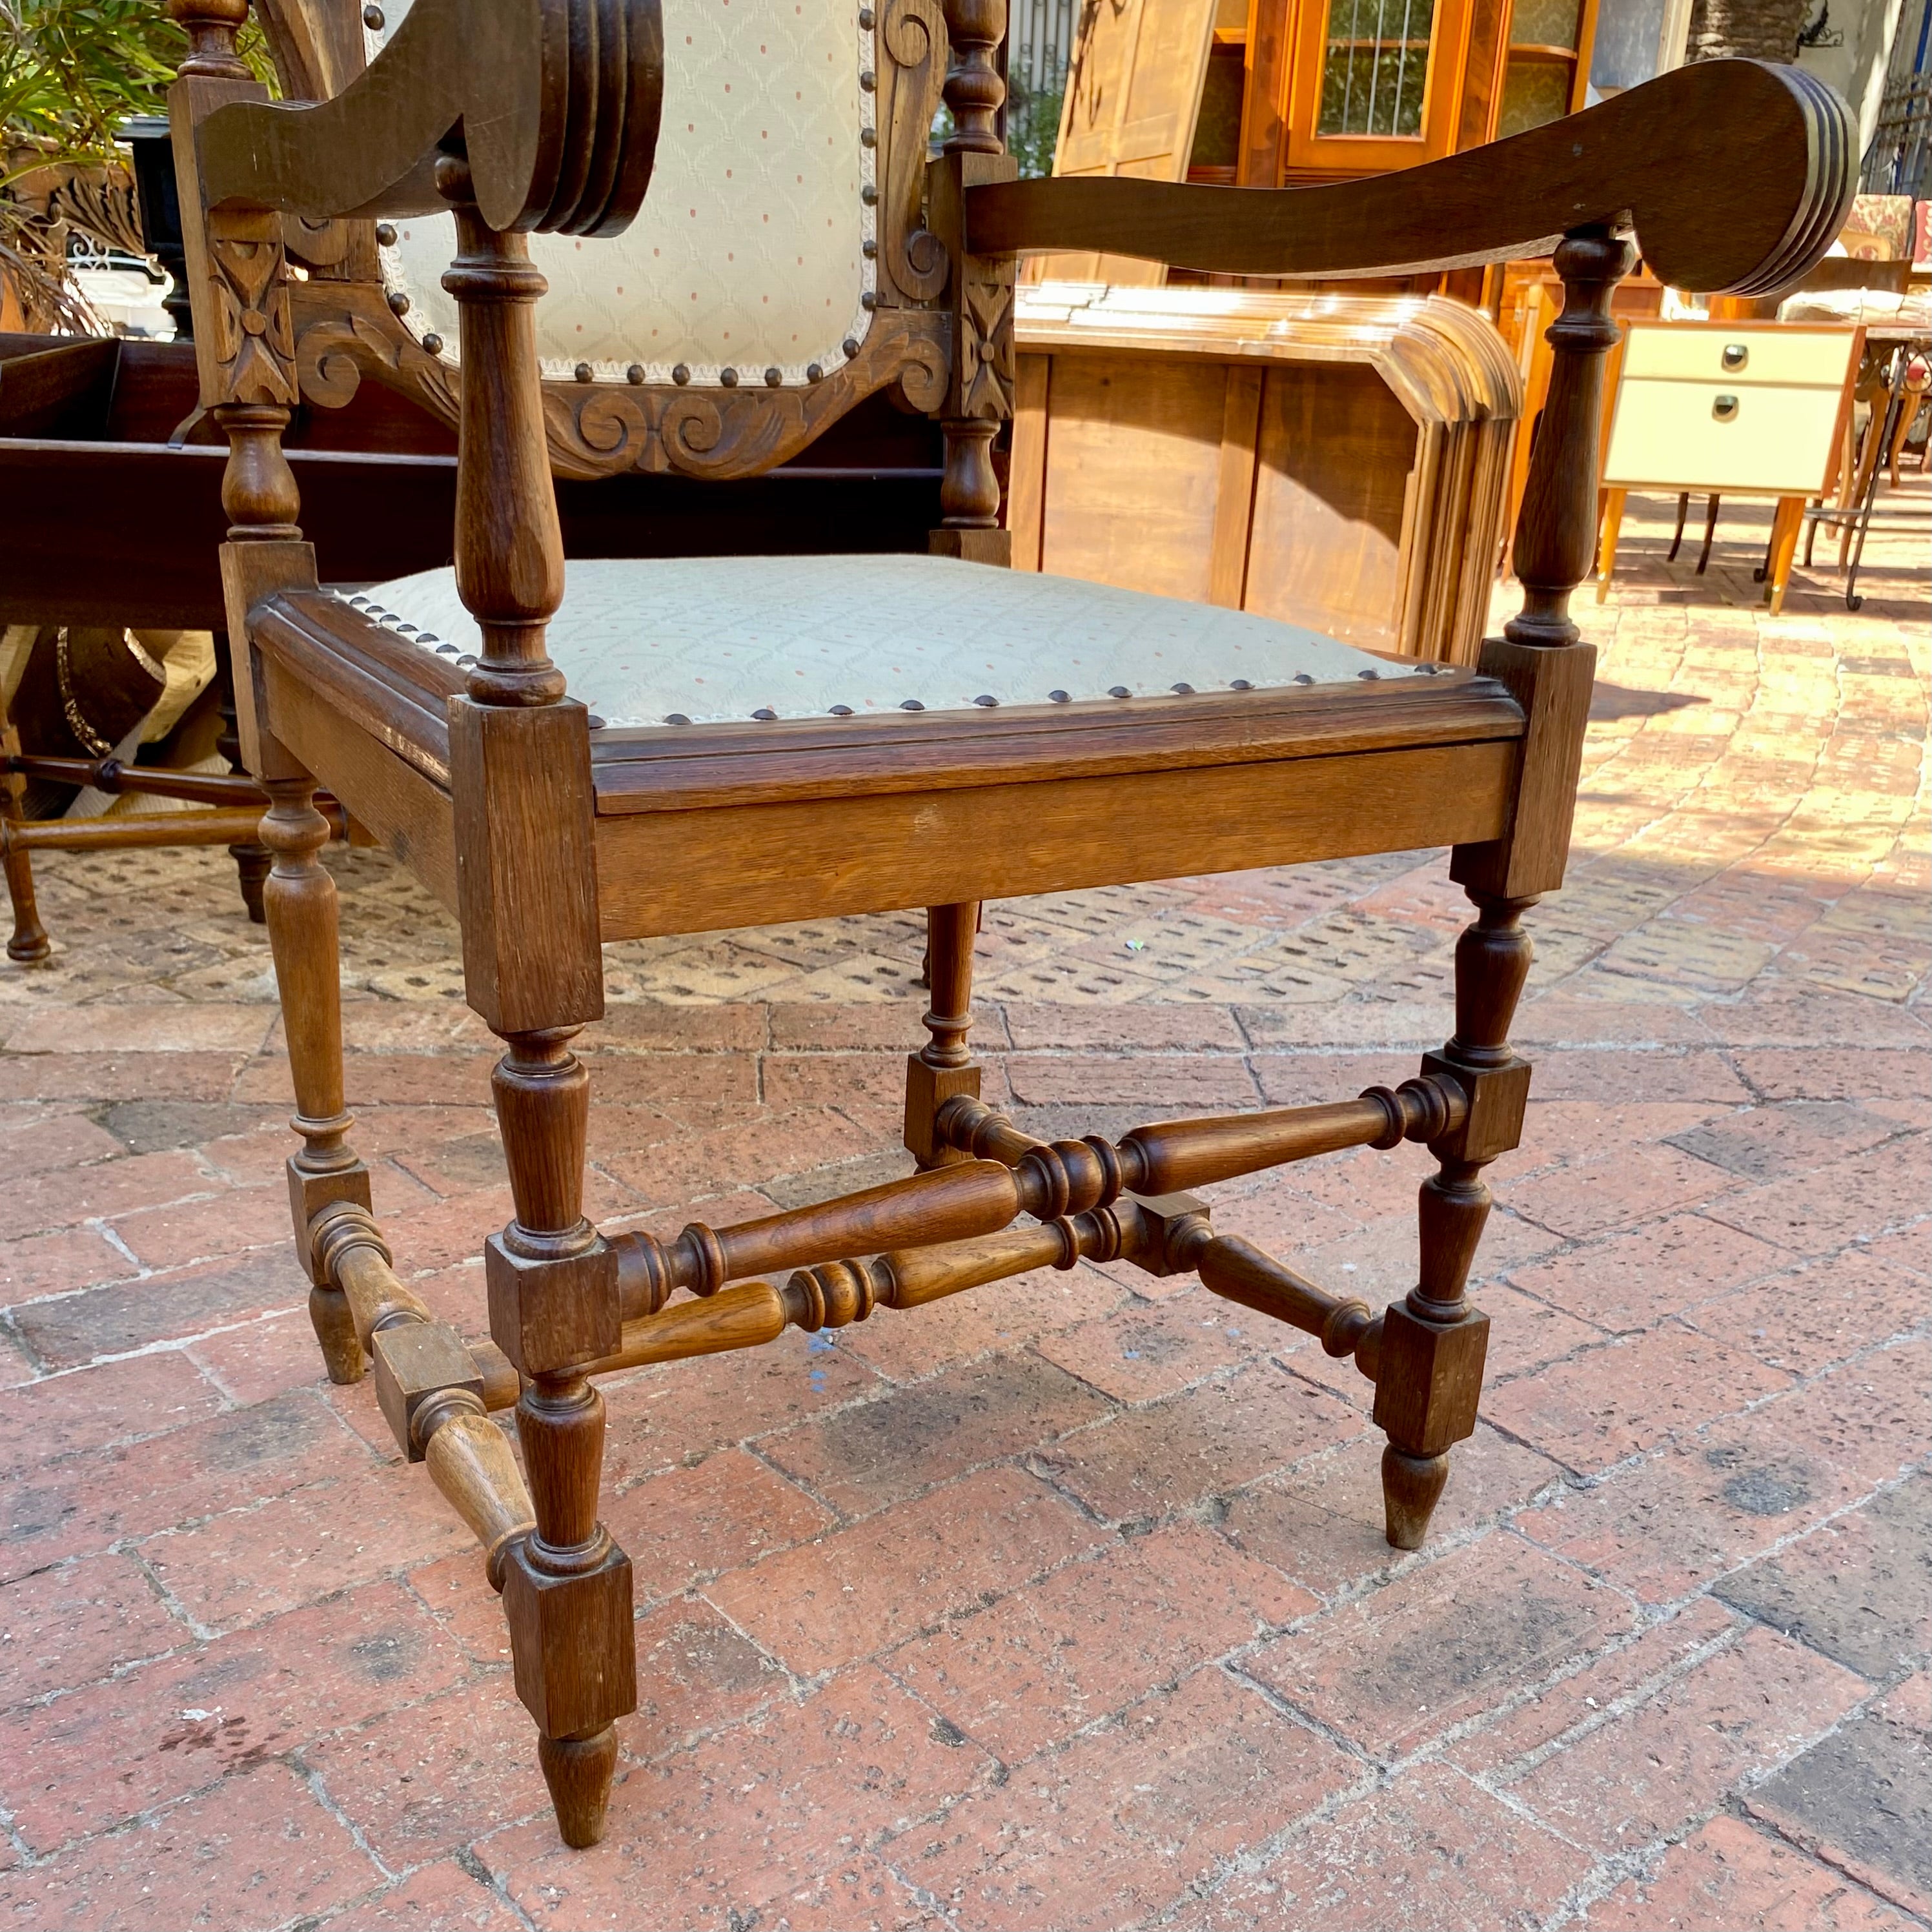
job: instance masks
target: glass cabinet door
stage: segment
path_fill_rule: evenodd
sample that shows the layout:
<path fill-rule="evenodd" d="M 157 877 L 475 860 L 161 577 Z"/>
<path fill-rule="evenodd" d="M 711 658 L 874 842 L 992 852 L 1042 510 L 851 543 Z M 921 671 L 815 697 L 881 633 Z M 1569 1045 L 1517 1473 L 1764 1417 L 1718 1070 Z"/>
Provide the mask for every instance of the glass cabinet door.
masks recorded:
<path fill-rule="evenodd" d="M 1580 69 L 1580 51 L 1586 46 L 1596 9 L 1594 0 L 1514 0 L 1510 10 L 1495 136 L 1498 139 L 1521 133 L 1561 117 L 1583 105 L 1584 74 Z"/>
<path fill-rule="evenodd" d="M 1438 158 L 1452 147 L 1464 60 L 1467 0 L 1303 0 L 1288 158 L 1290 170 L 1355 173 L 1400 168 Z"/>

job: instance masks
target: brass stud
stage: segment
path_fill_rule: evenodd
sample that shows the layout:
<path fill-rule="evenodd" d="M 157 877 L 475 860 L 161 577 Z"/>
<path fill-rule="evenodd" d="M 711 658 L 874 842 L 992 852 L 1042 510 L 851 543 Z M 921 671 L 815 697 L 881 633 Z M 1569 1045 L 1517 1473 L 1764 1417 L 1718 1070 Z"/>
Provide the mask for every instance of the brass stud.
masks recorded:
<path fill-rule="evenodd" d="M 860 8 L 858 15 L 858 22 L 862 29 L 869 31 L 874 26 L 876 17 L 873 9 L 870 6 Z"/>
<path fill-rule="evenodd" d="M 393 224 L 385 222 L 377 224 L 375 232 L 379 245 L 385 248 L 394 247 L 398 239 L 398 231 Z"/>
<path fill-rule="evenodd" d="M 808 365 L 806 374 L 808 381 L 815 384 L 823 380 L 824 372 L 821 364 L 815 362 Z"/>
<path fill-rule="evenodd" d="M 672 374 L 674 382 L 680 386 L 685 386 L 689 382 L 691 373 L 688 365 L 680 363 L 674 366 Z"/>
<path fill-rule="evenodd" d="M 406 293 L 400 290 L 391 290 L 387 296 L 387 305 L 398 318 L 406 315 L 411 307 L 411 299 Z"/>
<path fill-rule="evenodd" d="M 427 352 L 433 356 L 440 356 L 444 349 L 444 339 L 439 333 L 431 332 L 425 334 L 422 339 L 422 346 Z"/>
<path fill-rule="evenodd" d="M 874 292 L 868 290 L 862 292 L 860 298 L 862 309 L 868 313 L 876 310 L 878 304 L 878 296 Z"/>
<path fill-rule="evenodd" d="M 574 367 L 573 372 L 574 380 L 579 383 L 587 384 L 593 380 L 593 371 L 592 365 L 587 362 L 578 362 Z"/>
<path fill-rule="evenodd" d="M 768 368 L 764 373 L 764 379 L 766 386 L 775 388 L 782 386 L 783 378 L 781 369 L 776 366 Z"/>
<path fill-rule="evenodd" d="M 909 712 L 921 712 L 926 708 L 922 702 L 916 699 L 909 698 L 901 702 L 898 706 L 901 710 Z"/>
<path fill-rule="evenodd" d="M 386 16 L 381 7 L 374 4 L 364 5 L 362 12 L 362 19 L 364 25 L 370 31 L 380 32 L 386 27 Z"/>
<path fill-rule="evenodd" d="M 1118 699 L 1126 699 L 1132 695 L 1130 690 L 1124 686 L 1117 686 L 1110 688 L 1108 695 Z"/>
<path fill-rule="evenodd" d="M 847 337 L 842 344 L 842 351 L 848 359 L 856 358 L 860 352 L 860 344 L 856 338 Z"/>
<path fill-rule="evenodd" d="M 628 366 L 626 372 L 627 382 L 633 386 L 640 386 L 645 382 L 646 373 L 644 365 L 639 363 L 634 363 Z"/>
<path fill-rule="evenodd" d="M 879 199 L 877 188 L 869 183 L 861 187 L 860 198 L 862 204 L 868 207 L 875 206 Z"/>
<path fill-rule="evenodd" d="M 870 150 L 877 147 L 877 133 L 873 128 L 868 127 L 861 128 L 860 139 L 861 148 Z"/>
<path fill-rule="evenodd" d="M 871 93 L 876 90 L 877 83 L 875 74 L 871 70 L 862 70 L 860 78 L 860 85 L 862 92 Z"/>
<path fill-rule="evenodd" d="M 739 382 L 738 371 L 734 368 L 728 367 L 721 370 L 719 378 L 721 385 L 727 388 L 735 388 Z"/>

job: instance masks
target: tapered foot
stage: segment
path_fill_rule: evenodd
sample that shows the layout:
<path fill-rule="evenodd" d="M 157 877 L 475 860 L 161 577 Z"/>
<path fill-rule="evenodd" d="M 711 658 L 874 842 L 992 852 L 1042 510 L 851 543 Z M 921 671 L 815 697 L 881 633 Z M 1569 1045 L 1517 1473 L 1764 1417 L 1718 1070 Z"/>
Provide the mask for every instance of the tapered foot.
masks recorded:
<path fill-rule="evenodd" d="M 38 917 L 28 852 L 8 841 L 4 844 L 4 875 L 14 914 L 14 932 L 7 946 L 7 957 L 19 964 L 32 964 L 47 958 L 51 950 L 50 940 Z M 0 842 L 5 839 L 4 830 L 0 830 Z"/>
<path fill-rule="evenodd" d="M 608 1724 L 583 1737 L 559 1739 L 538 1736 L 539 1760 L 552 1799 L 561 1835 L 572 1848 L 586 1848 L 598 1843 L 605 1832 L 609 1796 L 617 1757 L 618 1742 L 614 1725 Z"/>
<path fill-rule="evenodd" d="M 364 1377 L 366 1364 L 346 1295 L 340 1289 L 315 1286 L 310 1288 L 308 1305 L 310 1321 L 322 1351 L 330 1381 L 338 1386 L 356 1383 Z"/>
<path fill-rule="evenodd" d="M 1391 1546 L 1404 1550 L 1419 1550 L 1426 1541 L 1433 1512 L 1445 1486 L 1449 1468 L 1448 1454 L 1426 1457 L 1412 1456 L 1390 1444 L 1385 1448 L 1382 1462 L 1387 1538 Z"/>
<path fill-rule="evenodd" d="M 49 958 L 51 950 L 50 940 L 35 916 L 30 915 L 23 920 L 16 914 L 14 931 L 7 945 L 7 956 L 21 965 L 38 964 Z"/>
<path fill-rule="evenodd" d="M 265 886 L 272 864 L 272 855 L 265 846 L 254 842 L 230 846 L 228 851 L 236 864 L 239 886 L 250 922 L 259 924 L 266 923 Z"/>

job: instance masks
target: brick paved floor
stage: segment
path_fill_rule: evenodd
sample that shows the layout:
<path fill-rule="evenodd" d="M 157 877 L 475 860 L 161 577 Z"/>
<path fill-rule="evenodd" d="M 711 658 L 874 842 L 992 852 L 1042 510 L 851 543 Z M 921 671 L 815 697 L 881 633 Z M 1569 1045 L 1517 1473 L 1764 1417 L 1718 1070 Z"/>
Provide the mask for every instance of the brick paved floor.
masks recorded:
<path fill-rule="evenodd" d="M 1606 651 L 1570 887 L 1533 917 L 1540 956 L 1519 1032 L 1538 1063 L 1525 1150 L 1504 1162 L 1480 1270 L 1496 1328 L 1485 1424 L 1461 1450 L 1430 1547 L 1399 1558 L 1382 1541 L 1367 1385 L 1309 1344 L 1188 1286 L 1082 1267 L 746 1356 L 638 1374 L 613 1391 L 607 1514 L 637 1563 L 643 1710 L 628 1724 L 609 1841 L 589 1855 L 558 1850 L 481 1565 L 422 1478 L 397 1462 L 369 1388 L 322 1382 L 284 1224 L 286 1072 L 262 947 L 218 855 L 43 862 L 53 965 L 0 976 L 6 1587 L 0 1594 L 0 1906 L 16 1928 L 1898 1928 L 1932 1918 L 1932 1355 L 1925 735 L 1929 647 L 1922 540 L 1880 544 L 1860 616 L 1803 574 L 1781 620 L 1760 616 L 1748 572 L 1766 520 L 1729 514 L 1710 576 L 1663 566 L 1660 502 L 1628 525 L 1617 598 L 1582 616 Z M 1034 1128 L 1349 1094 L 1441 1039 L 1458 904 L 1438 855 L 1417 854 L 993 908 L 981 951 L 990 1083 Z M 596 1036 L 592 1210 L 605 1222 L 738 1217 L 892 1173 L 901 1056 L 916 1034 L 917 926 L 885 918 L 612 950 L 613 1011 Z M 400 1262 L 436 1307 L 481 1328 L 480 1237 L 507 1211 L 482 1030 L 460 1004 L 449 922 L 384 861 L 343 858 L 353 1101 Z M 1342 1157 L 1220 1190 L 1217 1217 L 1324 1282 L 1384 1300 L 1408 1285 L 1420 1150 Z"/>

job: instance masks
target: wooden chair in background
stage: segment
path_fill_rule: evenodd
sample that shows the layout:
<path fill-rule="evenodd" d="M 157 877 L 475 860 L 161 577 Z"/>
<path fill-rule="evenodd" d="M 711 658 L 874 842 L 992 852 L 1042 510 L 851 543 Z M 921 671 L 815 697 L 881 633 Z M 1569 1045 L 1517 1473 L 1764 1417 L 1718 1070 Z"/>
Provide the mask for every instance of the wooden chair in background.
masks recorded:
<path fill-rule="evenodd" d="M 1591 559 L 1609 300 L 1640 234 L 1647 257 L 1681 286 L 1765 290 L 1792 278 L 1837 230 L 1855 160 L 1844 107 L 1800 70 L 1726 62 L 1694 68 L 1520 141 L 1381 181 L 1274 193 L 1102 179 L 1017 182 L 999 140 L 999 0 L 894 0 L 763 7 L 728 44 L 664 46 L 653 0 L 417 0 L 367 74 L 322 106 L 270 106 L 237 67 L 228 0 L 176 0 L 196 43 L 174 100 L 205 400 L 230 441 L 224 568 L 250 768 L 270 795 L 268 916 L 298 1106 L 290 1199 L 323 1357 L 338 1382 L 373 1372 L 390 1424 L 483 1543 L 564 1838 L 581 1846 L 603 1832 L 620 1718 L 636 1706 L 630 1563 L 598 1520 L 605 1373 L 860 1320 L 1081 1256 L 1198 1275 L 1212 1291 L 1316 1335 L 1374 1383 L 1388 1538 L 1417 1547 L 1477 1408 L 1488 1324 L 1464 1288 L 1490 1202 L 1483 1168 L 1518 1141 L 1529 1071 L 1507 1039 L 1531 957 L 1522 915 L 1562 879 L 1594 661 L 1567 610 Z M 1012 408 L 1014 268 L 1027 250 L 1097 250 L 1240 274 L 1372 273 L 1554 251 L 1566 296 L 1516 558 L 1526 604 L 1473 671 L 1386 659 L 1247 614 L 1010 571 L 992 448 Z M 982 1103 L 968 1037 L 975 906 L 988 898 L 1443 844 L 1476 911 L 1459 948 L 1454 1036 L 1403 1084 L 1324 1104 L 1042 1144 Z M 669 1239 L 596 1229 L 581 1207 L 591 1078 L 571 1044 L 604 1006 L 599 940 L 921 905 L 930 909 L 930 1036 L 908 1060 L 904 1140 L 920 1172 L 863 1193 Z M 468 999 L 506 1046 L 493 1078 L 515 1213 L 484 1245 L 490 1343 L 434 1320 L 392 1264 L 345 1112 L 332 887 L 316 790 L 322 784 L 458 916 Z M 941 426 L 940 519 L 925 554 L 565 564 L 550 472 L 560 446 L 582 472 L 684 463 L 748 476 L 795 454 L 866 396 L 886 387 Z M 432 385 L 460 427 L 453 567 L 340 596 L 320 586 L 279 436 L 297 400 L 368 376 Z M 1417 1287 L 1380 1314 L 1214 1231 L 1194 1187 L 1330 1150 L 1427 1142 Z M 289 271 L 296 242 L 376 268 L 321 290 Z M 943 98 L 952 130 L 929 163 L 926 134 Z M 492 1415 L 514 1408 L 522 1466 Z"/>

